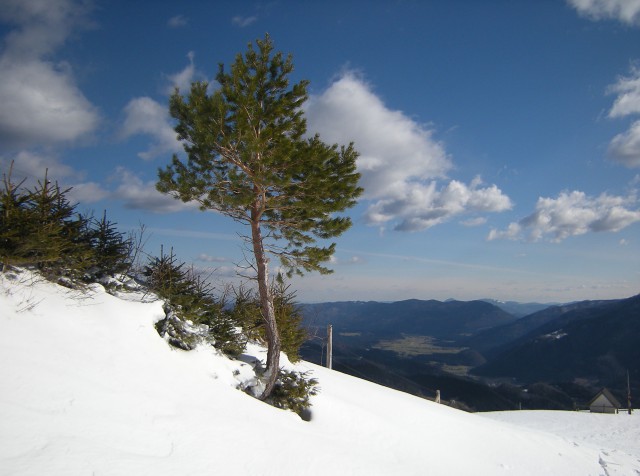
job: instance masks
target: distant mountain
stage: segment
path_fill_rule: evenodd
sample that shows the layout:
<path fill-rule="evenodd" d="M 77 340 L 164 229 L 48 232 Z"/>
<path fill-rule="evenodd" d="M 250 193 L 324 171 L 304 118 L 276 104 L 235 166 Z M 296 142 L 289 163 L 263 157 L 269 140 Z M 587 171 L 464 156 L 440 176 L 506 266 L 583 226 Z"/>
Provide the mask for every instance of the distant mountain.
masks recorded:
<path fill-rule="evenodd" d="M 430 336 L 438 340 L 457 341 L 464 337 L 474 335 L 483 330 L 515 321 L 515 317 L 494 305 L 483 301 L 452 301 L 444 302 L 433 300 L 427 301 L 414 299 L 390 303 L 372 302 L 338 302 L 303 305 L 304 323 L 310 327 L 326 327 L 329 323 L 333 326 L 334 334 L 350 334 L 361 342 L 373 342 L 380 339 L 392 339 L 407 335 Z"/>
<path fill-rule="evenodd" d="M 340 302 L 304 305 L 304 321 L 308 328 L 317 330 L 317 336 L 305 344 L 301 352 L 306 360 L 324 364 L 326 357 L 325 337 L 327 324 L 332 324 L 334 331 L 334 368 L 343 372 L 432 399 L 436 388 L 463 408 L 478 410 L 493 410 L 513 408 L 550 409 L 572 409 L 575 405 L 584 406 L 599 387 L 607 385 L 619 398 L 626 394 L 624 373 L 629 366 L 633 394 L 639 394 L 640 368 L 640 295 L 626 300 L 586 301 L 548 307 L 518 319 L 492 303 L 481 301 L 427 301 L 411 300 L 392 303 L 370 302 Z M 501 378 L 499 385 L 482 383 L 487 379 Z"/>
<path fill-rule="evenodd" d="M 509 345 L 498 355 L 474 370 L 475 374 L 488 377 L 505 377 L 514 378 L 521 382 L 548 381 L 573 381 L 580 379 L 603 385 L 623 387 L 626 380 L 626 370 L 630 370 L 632 382 L 637 382 L 640 378 L 640 295 L 627 299 L 594 303 L 578 303 L 570 306 L 570 311 L 555 310 L 559 315 Z"/>
<path fill-rule="evenodd" d="M 582 301 L 580 302 L 551 306 L 539 311 L 521 318 L 515 321 L 483 331 L 465 340 L 463 344 L 470 347 L 488 357 L 506 349 L 502 348 L 506 345 L 511 344 L 547 323 L 551 322 L 566 314 L 569 320 L 582 317 L 581 312 L 593 308 L 597 308 L 608 303 L 616 302 L 618 301 Z"/>
<path fill-rule="evenodd" d="M 502 309 L 512 315 L 518 318 L 523 317 L 556 305 L 558 303 L 545 303 L 547 304 L 531 302 L 527 303 L 522 303 L 514 301 L 502 301 L 491 299 L 481 299 Z"/>

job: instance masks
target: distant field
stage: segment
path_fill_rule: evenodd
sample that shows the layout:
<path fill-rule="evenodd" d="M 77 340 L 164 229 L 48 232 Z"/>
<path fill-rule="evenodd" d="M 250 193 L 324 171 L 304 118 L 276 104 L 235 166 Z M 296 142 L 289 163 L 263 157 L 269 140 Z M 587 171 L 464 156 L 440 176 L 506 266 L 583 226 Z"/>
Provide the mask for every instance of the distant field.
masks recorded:
<path fill-rule="evenodd" d="M 466 349 L 461 347 L 443 347 L 436 344 L 436 339 L 430 336 L 406 335 L 399 339 L 389 340 L 381 340 L 372 347 L 376 349 L 393 351 L 402 356 L 410 357 L 411 356 L 442 354 L 455 354 Z"/>

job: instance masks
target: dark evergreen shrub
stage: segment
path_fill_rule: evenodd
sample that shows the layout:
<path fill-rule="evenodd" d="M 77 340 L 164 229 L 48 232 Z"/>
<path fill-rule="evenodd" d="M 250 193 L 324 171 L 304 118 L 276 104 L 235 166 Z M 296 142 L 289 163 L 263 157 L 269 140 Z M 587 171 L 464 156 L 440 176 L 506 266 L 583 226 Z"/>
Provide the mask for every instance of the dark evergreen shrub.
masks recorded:
<path fill-rule="evenodd" d="M 57 183 L 52 183 L 46 176 L 31 191 L 12 184 L 10 176 L 5 176 L 0 208 L 3 217 L 0 249 L 2 256 L 3 267 L 15 265 L 36 267 L 45 278 L 59 281 L 65 284 L 77 284 L 86 278 L 86 272 L 94 263 L 94 254 L 87 236 L 88 224 L 87 219 L 75 211 L 76 205 L 71 204 L 65 196 L 70 189 L 61 190 Z"/>
<path fill-rule="evenodd" d="M 303 317 L 301 308 L 296 304 L 295 299 L 296 295 L 294 291 L 290 291 L 290 286 L 285 283 L 281 275 L 278 275 L 273 285 L 274 307 L 278 328 L 280 332 L 282 351 L 286 353 L 291 362 L 296 362 L 300 360 L 299 350 L 303 343 L 308 339 L 308 335 L 306 331 L 302 326 Z"/>
<path fill-rule="evenodd" d="M 285 283 L 281 275 L 279 275 L 271 285 L 277 326 L 280 332 L 281 344 L 281 349 L 288 357 L 291 362 L 300 361 L 299 349 L 308 337 L 306 331 L 302 326 L 302 312 L 295 302 L 295 292 L 289 290 L 290 286 Z M 254 291 L 250 291 L 245 286 L 241 286 L 235 290 L 235 302 L 233 307 L 229 312 L 233 315 L 236 322 L 240 323 L 249 339 L 264 340 L 265 336 L 264 323 L 258 294 Z"/>
<path fill-rule="evenodd" d="M 166 339 L 171 346 L 187 351 L 195 349 L 200 343 L 209 343 L 209 328 L 205 325 L 195 325 L 184 320 L 178 316 L 170 305 L 165 304 L 164 309 L 166 317 L 155 323 L 155 327 L 160 336 Z"/>
<path fill-rule="evenodd" d="M 133 258 L 133 241 L 130 237 L 126 237 L 124 233 L 118 232 L 116 228 L 116 224 L 108 220 L 105 210 L 101 219 L 92 218 L 87 232 L 91 247 L 94 254 L 94 263 L 91 274 L 94 279 L 99 280 L 111 276 L 126 274 L 131 269 Z"/>
<path fill-rule="evenodd" d="M 11 182 L 11 175 L 3 175 L 3 189 L 0 194 L 0 256 L 2 269 L 8 269 L 10 265 L 18 265 L 23 264 L 23 259 L 27 253 L 25 248 L 24 239 L 29 232 L 28 223 L 26 215 L 28 196 L 20 192 L 20 188 L 23 182 L 16 185 Z"/>
<path fill-rule="evenodd" d="M 311 407 L 310 396 L 316 395 L 319 391 L 318 382 L 315 378 L 308 378 L 309 372 L 305 372 L 285 371 L 281 370 L 278 377 L 274 390 L 271 395 L 266 401 L 277 408 L 292 410 L 306 420 L 310 419 L 309 407 Z"/>
<path fill-rule="evenodd" d="M 213 295 L 211 285 L 192 270 L 186 269 L 184 262 L 179 262 L 172 249 L 169 254 L 165 254 L 161 248 L 160 256 L 152 258 L 149 264 L 143 270 L 143 274 L 146 278 L 146 283 L 150 291 L 155 293 L 167 302 L 175 316 L 168 321 L 159 323 L 160 329 L 171 327 L 175 329 L 180 325 L 180 330 L 175 330 L 176 334 L 180 334 L 184 330 L 187 334 L 191 326 L 206 326 L 208 333 L 206 341 L 227 354 L 238 354 L 242 352 L 246 344 L 246 337 L 235 329 L 238 327 L 233 315 L 225 310 L 223 301 L 216 299 Z M 186 342 L 183 347 L 190 347 L 192 343 Z M 183 323 L 178 325 L 176 318 Z"/>
<path fill-rule="evenodd" d="M 58 184 L 49 180 L 46 173 L 43 179 L 32 190 L 22 187 L 24 181 L 16 185 L 11 181 L 11 170 L 3 178 L 3 188 L 0 192 L 0 258 L 3 268 L 14 266 L 24 266 L 36 268 L 47 279 L 74 287 L 127 271 L 131 265 L 133 246 L 131 241 L 115 230 L 115 225 L 107 220 L 105 211 L 100 221 L 76 212 L 77 205 L 69 202 L 67 195 L 71 189 L 61 189 Z"/>

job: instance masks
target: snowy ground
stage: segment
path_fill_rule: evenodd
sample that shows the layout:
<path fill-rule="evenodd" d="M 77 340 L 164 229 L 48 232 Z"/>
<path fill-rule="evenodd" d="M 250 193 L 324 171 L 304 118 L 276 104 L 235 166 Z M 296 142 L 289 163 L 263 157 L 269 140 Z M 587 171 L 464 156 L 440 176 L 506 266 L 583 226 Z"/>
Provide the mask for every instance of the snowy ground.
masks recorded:
<path fill-rule="evenodd" d="M 90 299 L 48 283 L 30 281 L 23 275 L 19 280 L 0 276 L 0 475 L 8 475 L 314 475 L 635 475 L 640 474 L 640 415 L 596 415 L 568 412 L 515 412 L 469 414 L 306 363 L 296 366 L 302 370 L 310 369 L 320 382 L 321 393 L 313 398 L 312 421 L 304 422 L 295 414 L 270 407 L 234 388 L 253 377 L 251 366 L 222 357 L 210 347 L 187 352 L 171 349 L 157 334 L 152 324 L 163 315 L 160 302 L 142 303 L 136 295 L 119 300 L 96 286 Z M 264 359 L 263 349 L 251 345 L 246 355 Z"/>

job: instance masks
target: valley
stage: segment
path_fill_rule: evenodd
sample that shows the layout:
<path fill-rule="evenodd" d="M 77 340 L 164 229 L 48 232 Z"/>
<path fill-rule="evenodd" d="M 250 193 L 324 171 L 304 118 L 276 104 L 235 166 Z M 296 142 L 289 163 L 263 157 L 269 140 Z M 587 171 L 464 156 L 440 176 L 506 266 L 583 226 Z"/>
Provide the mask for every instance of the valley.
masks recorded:
<path fill-rule="evenodd" d="M 599 389 L 606 386 L 623 402 L 627 401 L 626 372 L 629 371 L 632 395 L 638 393 L 640 350 L 636 344 L 640 338 L 640 295 L 631 298 L 607 301 L 587 301 L 558 305 L 527 304 L 527 309 L 539 309 L 533 313 L 518 317 L 499 307 L 497 302 L 477 301 L 428 301 L 412 300 L 393 303 L 353 302 L 310 304 L 303 306 L 304 322 L 312 337 L 302 348 L 303 359 L 323 365 L 326 358 L 326 326 L 333 325 L 333 369 L 432 400 L 439 389 L 443 400 L 452 406 L 472 411 L 527 409 L 547 409 L 570 410 L 584 407 Z M 508 303 L 514 311 L 514 303 Z"/>

